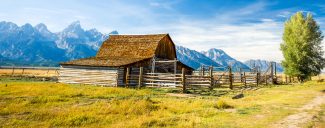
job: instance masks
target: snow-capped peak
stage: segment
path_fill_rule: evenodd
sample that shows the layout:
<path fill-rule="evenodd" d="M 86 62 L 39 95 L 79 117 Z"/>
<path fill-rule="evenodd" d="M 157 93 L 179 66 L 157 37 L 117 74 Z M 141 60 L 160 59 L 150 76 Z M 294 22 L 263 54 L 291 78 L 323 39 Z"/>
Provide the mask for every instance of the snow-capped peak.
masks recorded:
<path fill-rule="evenodd" d="M 75 21 L 71 23 L 68 27 L 63 30 L 63 32 L 70 32 L 79 33 L 84 32 L 84 28 L 83 30 L 80 24 L 80 21 Z"/>
<path fill-rule="evenodd" d="M 50 31 L 48 30 L 46 25 L 42 23 L 40 23 L 36 25 L 35 28 L 37 30 L 41 32 L 46 32 Z"/>
<path fill-rule="evenodd" d="M 45 35 L 52 34 L 49 30 L 48 30 L 46 25 L 42 23 L 39 24 L 37 24 L 34 28 L 39 32 L 42 34 L 47 34 Z"/>
<path fill-rule="evenodd" d="M 109 33 L 111 35 L 118 35 L 119 34 L 118 31 L 115 30 Z"/>
<path fill-rule="evenodd" d="M 25 32 L 26 33 L 32 33 L 32 35 L 35 31 L 35 30 L 31 24 L 28 23 L 20 27 L 21 31 Z"/>
<path fill-rule="evenodd" d="M 0 21 L 0 31 L 3 30 L 17 30 L 18 28 L 19 27 L 15 24 L 11 22 L 2 21 L 1 23 Z"/>
<path fill-rule="evenodd" d="M 202 53 L 214 61 L 221 65 L 226 66 L 231 66 L 236 70 L 238 70 L 234 68 L 241 68 L 245 70 L 249 69 L 249 67 L 241 62 L 239 61 L 238 61 L 227 54 L 227 53 L 220 49 L 212 48 L 207 51 L 203 51 L 200 53 Z"/>

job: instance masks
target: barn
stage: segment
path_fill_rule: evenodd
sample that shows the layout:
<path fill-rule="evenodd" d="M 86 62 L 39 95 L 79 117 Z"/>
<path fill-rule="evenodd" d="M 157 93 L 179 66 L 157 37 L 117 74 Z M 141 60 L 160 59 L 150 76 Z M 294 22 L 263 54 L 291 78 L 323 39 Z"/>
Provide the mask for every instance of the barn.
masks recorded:
<path fill-rule="evenodd" d="M 151 34 L 149 35 L 110 35 L 109 39 L 105 40 L 94 58 L 93 57 L 74 60 L 67 62 L 60 63 L 59 82 L 65 83 L 88 84 L 107 86 L 117 86 L 136 85 L 137 81 L 128 81 L 127 78 L 139 76 L 141 66 L 141 72 L 146 73 L 166 73 L 175 74 L 180 72 L 185 69 L 186 74 L 192 74 L 193 69 L 190 67 L 177 60 L 175 46 L 169 34 Z"/>

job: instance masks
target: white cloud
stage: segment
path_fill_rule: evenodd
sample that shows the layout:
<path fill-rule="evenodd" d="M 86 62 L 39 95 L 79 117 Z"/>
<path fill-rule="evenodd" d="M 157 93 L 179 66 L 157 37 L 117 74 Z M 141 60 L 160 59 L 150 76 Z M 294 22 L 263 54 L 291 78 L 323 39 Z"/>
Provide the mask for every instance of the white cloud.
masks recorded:
<path fill-rule="evenodd" d="M 156 8 L 159 7 L 157 8 L 162 8 L 168 10 L 174 10 L 174 7 L 172 6 L 174 6 L 182 1 L 183 0 L 175 0 L 171 1 L 161 0 L 160 1 L 156 0 L 149 0 L 149 5 Z"/>
<path fill-rule="evenodd" d="M 323 40 L 322 43 L 323 51 L 325 51 L 325 40 Z M 323 56 L 325 57 L 325 53 Z"/>
<path fill-rule="evenodd" d="M 293 13 L 289 11 L 286 10 L 281 12 L 276 16 L 284 18 L 289 18 Z"/>
<path fill-rule="evenodd" d="M 162 26 L 152 26 L 142 27 L 139 31 L 139 28 L 129 28 L 130 33 L 133 32 L 134 34 L 139 33 L 145 34 L 148 33 L 165 33 L 169 32 L 173 40 L 177 45 L 181 45 L 198 51 L 207 50 L 211 48 L 217 48 L 225 50 L 229 54 L 235 58 L 242 61 L 250 59 L 263 59 L 277 61 L 279 62 L 282 58 L 282 55 L 280 51 L 279 46 L 282 41 L 281 39 L 282 35 L 282 24 L 269 19 L 259 23 L 243 24 L 234 25 L 232 24 L 216 24 L 213 22 L 209 23 L 205 21 L 192 21 L 176 23 L 171 24 Z"/>
<path fill-rule="evenodd" d="M 270 3 L 264 1 L 260 1 L 253 4 L 237 8 L 237 10 L 221 9 L 210 13 L 216 15 L 209 17 L 202 18 L 193 17 L 190 15 L 179 12 L 175 9 L 181 0 L 171 1 L 163 1 L 149 0 L 145 2 L 131 1 L 102 1 L 98 0 L 93 2 L 85 1 L 68 1 L 74 4 L 63 4 L 66 2 L 60 1 L 58 3 L 48 2 L 56 5 L 38 6 L 33 4 L 27 7 L 19 8 L 18 6 L 15 10 L 3 8 L 5 5 L 0 6 L 0 11 L 9 13 L 0 14 L 0 18 L 4 20 L 12 21 L 19 24 L 28 23 L 36 24 L 42 22 L 48 25 L 48 28 L 53 31 L 60 31 L 74 20 L 80 20 L 83 27 L 87 29 L 96 28 L 102 32 L 108 33 L 115 29 L 122 34 L 141 34 L 164 33 L 170 33 L 175 43 L 199 51 L 211 48 L 218 48 L 222 49 L 235 58 L 242 61 L 249 59 L 262 59 L 279 61 L 283 58 L 278 46 L 282 41 L 283 22 L 274 21 L 271 17 L 257 18 L 256 14 L 261 14 Z M 292 12 L 288 10 L 281 10 L 281 11 L 266 13 L 277 17 L 288 17 Z"/>

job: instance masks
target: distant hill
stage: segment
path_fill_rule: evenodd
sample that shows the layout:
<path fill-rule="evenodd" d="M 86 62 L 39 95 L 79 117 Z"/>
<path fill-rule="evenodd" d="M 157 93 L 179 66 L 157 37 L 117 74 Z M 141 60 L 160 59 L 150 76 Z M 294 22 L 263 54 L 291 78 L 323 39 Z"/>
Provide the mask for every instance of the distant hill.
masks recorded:
<path fill-rule="evenodd" d="M 256 60 L 250 59 L 252 60 L 248 60 L 244 62 L 244 63 L 250 67 L 250 68 L 259 67 L 260 67 L 261 71 L 265 71 L 269 68 L 270 64 L 270 61 L 262 60 L 258 59 Z M 276 64 L 276 68 L 277 72 L 283 72 L 283 68 L 281 64 L 277 63 Z"/>

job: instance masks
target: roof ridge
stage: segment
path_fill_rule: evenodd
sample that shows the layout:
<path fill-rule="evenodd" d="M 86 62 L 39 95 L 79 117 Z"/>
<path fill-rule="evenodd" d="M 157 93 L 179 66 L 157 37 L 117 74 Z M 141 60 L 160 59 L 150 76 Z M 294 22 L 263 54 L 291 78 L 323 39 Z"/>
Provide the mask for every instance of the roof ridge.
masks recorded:
<path fill-rule="evenodd" d="M 158 35 L 169 35 L 169 33 L 161 33 L 157 34 L 110 34 L 108 35 L 117 36 L 145 36 Z"/>

